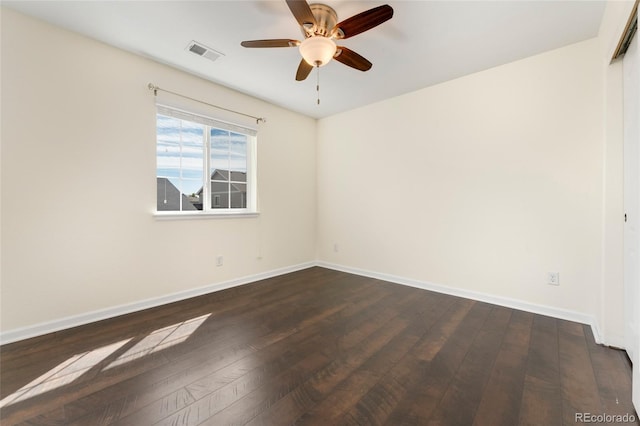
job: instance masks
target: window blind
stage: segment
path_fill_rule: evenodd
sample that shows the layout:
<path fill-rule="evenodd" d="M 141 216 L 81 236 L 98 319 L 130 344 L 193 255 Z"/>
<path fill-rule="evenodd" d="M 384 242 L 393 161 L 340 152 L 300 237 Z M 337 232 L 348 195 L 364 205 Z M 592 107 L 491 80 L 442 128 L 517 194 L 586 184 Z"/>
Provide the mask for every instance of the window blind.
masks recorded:
<path fill-rule="evenodd" d="M 253 136 L 257 136 L 257 129 L 224 121 L 182 110 L 177 108 L 159 104 L 157 104 L 157 111 L 159 114 L 187 121 L 195 122 L 201 124 L 237 133 Z"/>

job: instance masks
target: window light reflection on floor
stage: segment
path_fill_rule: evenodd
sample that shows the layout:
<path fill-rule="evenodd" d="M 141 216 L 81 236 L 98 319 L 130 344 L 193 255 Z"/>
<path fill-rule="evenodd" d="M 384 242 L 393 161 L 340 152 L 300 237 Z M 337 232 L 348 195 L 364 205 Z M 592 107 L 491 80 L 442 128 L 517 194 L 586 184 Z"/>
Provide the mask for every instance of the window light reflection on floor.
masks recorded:
<path fill-rule="evenodd" d="M 152 354 L 161 350 L 178 344 L 185 341 L 211 314 L 207 314 L 202 316 L 195 318 L 160 329 L 154 331 L 132 347 L 105 368 L 107 370 L 112 368 Z"/>
<path fill-rule="evenodd" d="M 129 338 L 94 350 L 75 355 L 50 370 L 0 401 L 0 408 L 46 393 L 71 383 L 132 341 L 135 338 Z M 211 314 L 208 314 L 153 331 L 101 370 L 101 372 L 146 356 L 185 341 Z"/>
<path fill-rule="evenodd" d="M 12 404 L 44 393 L 59 388 L 72 382 L 112 354 L 132 339 L 126 339 L 113 344 L 79 354 L 78 353 L 21 388 L 17 391 L 6 397 L 0 402 L 0 408 L 7 406 Z"/>

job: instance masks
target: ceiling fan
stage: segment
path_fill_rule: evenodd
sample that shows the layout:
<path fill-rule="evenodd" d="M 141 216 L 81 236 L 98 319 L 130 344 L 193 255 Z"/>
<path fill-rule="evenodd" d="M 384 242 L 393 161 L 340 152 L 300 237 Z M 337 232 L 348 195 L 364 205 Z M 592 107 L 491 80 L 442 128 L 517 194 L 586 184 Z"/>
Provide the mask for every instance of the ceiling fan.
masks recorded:
<path fill-rule="evenodd" d="M 379 6 L 360 13 L 338 23 L 337 14 L 334 9 L 324 4 L 317 3 L 309 4 L 304 0 L 285 0 L 288 6 L 300 26 L 305 39 L 302 41 L 290 39 L 275 39 L 243 41 L 240 45 L 249 48 L 298 47 L 303 58 L 298 67 L 296 74 L 296 80 L 301 81 L 307 78 L 314 66 L 319 67 L 326 65 L 332 58 L 348 66 L 361 71 L 367 71 L 372 67 L 372 63 L 357 53 L 343 46 L 337 46 L 335 41 L 349 38 L 373 28 L 392 18 L 394 9 L 388 5 Z"/>

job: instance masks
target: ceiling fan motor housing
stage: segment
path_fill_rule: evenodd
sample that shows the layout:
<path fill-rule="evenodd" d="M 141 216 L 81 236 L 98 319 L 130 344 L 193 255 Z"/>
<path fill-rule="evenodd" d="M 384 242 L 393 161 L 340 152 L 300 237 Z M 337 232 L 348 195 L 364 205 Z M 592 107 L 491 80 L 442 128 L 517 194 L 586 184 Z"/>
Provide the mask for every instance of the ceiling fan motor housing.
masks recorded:
<path fill-rule="evenodd" d="M 322 36 L 327 37 L 331 36 L 331 32 L 337 23 L 338 22 L 336 10 L 324 4 L 315 3 L 309 5 L 316 21 L 316 25 L 310 24 L 305 24 L 303 27 L 303 33 L 306 38 L 314 36 Z"/>

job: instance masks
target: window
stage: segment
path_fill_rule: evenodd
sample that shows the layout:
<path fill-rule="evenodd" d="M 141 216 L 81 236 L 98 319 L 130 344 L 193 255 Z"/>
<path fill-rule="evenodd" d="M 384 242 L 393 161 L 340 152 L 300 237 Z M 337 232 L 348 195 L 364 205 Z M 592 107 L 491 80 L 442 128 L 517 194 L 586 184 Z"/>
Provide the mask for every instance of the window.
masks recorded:
<path fill-rule="evenodd" d="M 157 212 L 204 214 L 255 213 L 255 184 L 253 178 L 254 174 L 256 131 L 250 129 L 168 107 L 159 106 L 156 119 L 157 141 Z"/>

